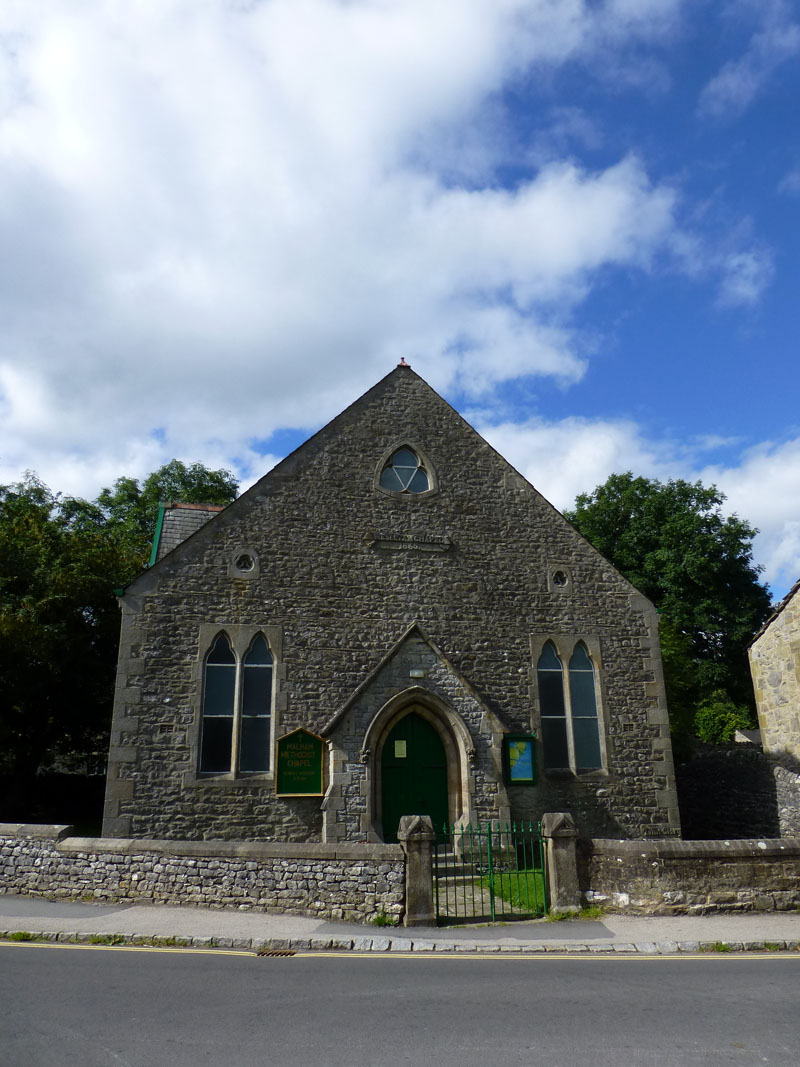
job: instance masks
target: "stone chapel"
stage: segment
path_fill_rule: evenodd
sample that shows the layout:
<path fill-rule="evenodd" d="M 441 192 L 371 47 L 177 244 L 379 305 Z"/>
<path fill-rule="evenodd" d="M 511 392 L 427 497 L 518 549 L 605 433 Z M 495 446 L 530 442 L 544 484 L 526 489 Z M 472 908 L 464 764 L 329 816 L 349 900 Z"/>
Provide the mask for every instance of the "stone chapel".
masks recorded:
<path fill-rule="evenodd" d="M 680 828 L 655 609 L 539 493 L 406 364 L 402 363 L 224 510 L 163 505 L 150 567 L 121 592 L 121 636 L 103 834 L 139 838 L 355 842 L 394 841 L 402 814 L 430 814 L 437 826 L 538 819 L 543 812 L 571 812 L 582 836 L 628 838 L 678 835 Z M 291 757 L 307 746 L 311 776 L 298 787 Z"/>

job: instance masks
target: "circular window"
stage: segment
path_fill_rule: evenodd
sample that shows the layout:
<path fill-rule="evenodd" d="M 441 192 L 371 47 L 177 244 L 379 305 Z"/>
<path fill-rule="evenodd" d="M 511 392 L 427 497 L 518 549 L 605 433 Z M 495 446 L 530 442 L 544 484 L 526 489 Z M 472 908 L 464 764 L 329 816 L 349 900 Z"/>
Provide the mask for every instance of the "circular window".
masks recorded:
<path fill-rule="evenodd" d="M 244 572 L 252 571 L 255 565 L 255 562 L 252 556 L 248 553 L 241 553 L 235 560 L 235 566 L 237 570 Z"/>
<path fill-rule="evenodd" d="M 414 451 L 406 446 L 397 450 L 386 463 L 381 474 L 379 483 L 382 488 L 390 492 L 418 494 L 428 491 L 430 487 L 430 479 L 423 463 Z"/>
<path fill-rule="evenodd" d="M 554 586 L 563 587 L 567 585 L 568 581 L 568 577 L 565 571 L 560 569 L 553 572 L 552 577 L 552 582 Z"/>

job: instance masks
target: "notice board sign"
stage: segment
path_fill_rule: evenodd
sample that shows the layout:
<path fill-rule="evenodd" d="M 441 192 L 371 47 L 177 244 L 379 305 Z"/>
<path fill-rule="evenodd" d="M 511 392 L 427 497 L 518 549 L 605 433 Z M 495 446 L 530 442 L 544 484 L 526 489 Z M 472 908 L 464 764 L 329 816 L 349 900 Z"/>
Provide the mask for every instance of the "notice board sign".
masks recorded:
<path fill-rule="evenodd" d="M 535 742 L 535 733 L 525 735 L 505 735 L 504 740 L 504 746 L 506 781 L 507 785 L 534 785 L 536 781 Z"/>
<path fill-rule="evenodd" d="M 276 794 L 284 796 L 323 796 L 323 760 L 325 743 L 322 738 L 302 728 L 299 728 L 278 739 L 276 743 Z"/>

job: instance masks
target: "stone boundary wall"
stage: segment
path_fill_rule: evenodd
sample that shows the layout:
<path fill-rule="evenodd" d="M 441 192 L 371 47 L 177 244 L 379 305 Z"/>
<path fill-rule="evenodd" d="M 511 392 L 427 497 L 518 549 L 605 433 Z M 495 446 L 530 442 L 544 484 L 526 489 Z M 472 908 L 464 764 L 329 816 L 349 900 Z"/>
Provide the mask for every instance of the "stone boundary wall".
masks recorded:
<path fill-rule="evenodd" d="M 683 914 L 698 915 L 715 912 L 791 910 L 800 907 L 800 838 L 688 841 L 665 839 L 619 841 L 598 839 L 581 843 L 578 852 L 578 878 L 584 901 L 607 909 L 632 914 Z"/>
<path fill-rule="evenodd" d="M 187 904 L 301 914 L 332 920 L 364 922 L 381 912 L 401 918 L 405 909 L 407 859 L 401 845 L 179 841 L 69 837 L 70 826 L 0 824 L 0 891 L 96 902 Z M 800 838 L 706 841 L 664 839 L 578 841 L 577 868 L 573 844 L 572 876 L 562 871 L 559 876 L 574 885 L 585 903 L 628 914 L 698 914 L 745 911 L 786 911 L 800 908 Z M 550 860 L 554 874 L 561 870 Z"/>
<path fill-rule="evenodd" d="M 800 763 L 788 754 L 765 754 L 757 745 L 740 743 L 727 746 L 698 745 L 693 757 L 675 768 L 682 829 L 687 839 L 706 840 L 794 837 L 800 834 Z"/>
<path fill-rule="evenodd" d="M 404 912 L 405 856 L 400 845 L 229 842 L 225 841 L 171 841 L 70 837 L 71 826 L 0 824 L 0 890 L 55 898 L 132 903 L 187 904 L 303 914 L 331 920 L 366 922 L 378 912 L 400 917 Z"/>

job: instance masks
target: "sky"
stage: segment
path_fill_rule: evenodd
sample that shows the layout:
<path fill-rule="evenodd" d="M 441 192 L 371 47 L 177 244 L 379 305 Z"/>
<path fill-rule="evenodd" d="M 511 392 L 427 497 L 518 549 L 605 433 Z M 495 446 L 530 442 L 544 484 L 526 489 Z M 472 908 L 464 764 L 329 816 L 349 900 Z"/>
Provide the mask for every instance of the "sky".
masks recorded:
<path fill-rule="evenodd" d="M 788 0 L 145 0 L 4 0 L 0 22 L 0 483 L 14 482 L 31 469 L 56 491 L 90 497 L 122 475 L 141 477 L 172 458 L 232 469 L 246 487 L 405 358 L 560 510 L 616 472 L 715 483 L 727 497 L 725 508 L 759 528 L 753 551 L 776 598 L 800 576 L 800 420 L 796 342 L 800 323 L 800 4 Z"/>

